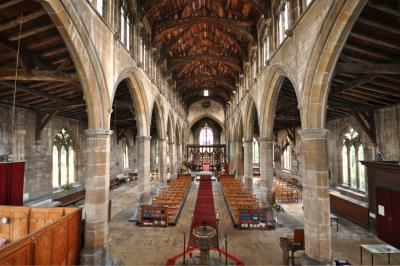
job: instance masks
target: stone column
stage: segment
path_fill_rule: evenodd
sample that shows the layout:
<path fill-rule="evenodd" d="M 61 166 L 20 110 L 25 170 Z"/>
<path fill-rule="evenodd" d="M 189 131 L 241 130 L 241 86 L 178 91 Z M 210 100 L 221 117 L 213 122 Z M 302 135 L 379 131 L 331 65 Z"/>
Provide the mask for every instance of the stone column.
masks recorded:
<path fill-rule="evenodd" d="M 138 202 L 139 206 L 150 203 L 151 198 L 150 195 L 150 146 L 151 136 L 137 136 L 138 153 L 137 157 L 138 165 Z"/>
<path fill-rule="evenodd" d="M 163 186 L 165 186 L 167 183 L 167 141 L 164 139 L 160 139 L 159 144 L 159 172 L 160 180 Z"/>
<path fill-rule="evenodd" d="M 174 178 L 176 174 L 176 150 L 175 143 L 173 142 L 169 142 L 169 171 L 171 178 Z"/>
<path fill-rule="evenodd" d="M 182 157 L 181 147 L 183 146 L 178 142 L 176 146 L 177 151 L 176 154 L 176 167 L 178 170 L 178 172 L 181 165 L 182 161 L 181 155 Z"/>
<path fill-rule="evenodd" d="M 332 261 L 332 253 L 331 232 L 329 215 L 330 211 L 328 171 L 327 130 L 323 129 L 304 129 L 299 132 L 301 137 L 301 151 L 304 159 L 303 172 L 303 193 L 304 215 L 305 245 L 305 265 L 315 264 L 326 265 Z"/>
<path fill-rule="evenodd" d="M 152 170 L 155 169 L 156 165 L 155 164 L 156 146 L 156 140 L 152 139 L 151 138 L 150 145 L 150 171 L 154 171 Z"/>
<path fill-rule="evenodd" d="M 233 165 L 236 176 L 237 177 L 238 177 L 240 173 L 239 168 L 239 164 L 241 149 L 241 143 L 239 141 L 235 141 L 233 144 L 234 147 L 233 152 Z"/>
<path fill-rule="evenodd" d="M 245 183 L 245 187 L 248 189 L 252 188 L 253 167 L 253 143 L 252 139 L 250 139 L 244 141 L 244 171 Z"/>
<path fill-rule="evenodd" d="M 259 141 L 260 147 L 260 164 L 261 186 L 261 203 L 263 207 L 269 207 L 271 203 L 272 197 L 271 197 L 274 190 L 274 181 L 273 158 L 273 141 L 272 137 L 267 137 L 263 138 L 259 138 L 258 143 Z"/>
<path fill-rule="evenodd" d="M 84 265 L 101 265 L 106 264 L 109 259 L 109 251 L 110 247 L 108 237 L 108 216 L 109 194 L 110 172 L 110 137 L 113 131 L 105 129 L 87 129 L 85 132 L 87 136 L 87 159 L 85 187 L 86 192 L 85 197 L 85 239 L 84 248 L 81 254 L 81 263 Z"/>

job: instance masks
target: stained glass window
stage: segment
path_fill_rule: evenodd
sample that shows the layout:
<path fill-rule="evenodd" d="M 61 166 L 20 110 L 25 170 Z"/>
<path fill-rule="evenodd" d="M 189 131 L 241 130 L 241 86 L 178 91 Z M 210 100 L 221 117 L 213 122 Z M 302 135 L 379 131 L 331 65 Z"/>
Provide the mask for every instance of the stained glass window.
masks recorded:
<path fill-rule="evenodd" d="M 202 145 L 212 145 L 213 143 L 213 132 L 211 128 L 206 124 L 201 130 L 199 136 L 199 144 Z"/>

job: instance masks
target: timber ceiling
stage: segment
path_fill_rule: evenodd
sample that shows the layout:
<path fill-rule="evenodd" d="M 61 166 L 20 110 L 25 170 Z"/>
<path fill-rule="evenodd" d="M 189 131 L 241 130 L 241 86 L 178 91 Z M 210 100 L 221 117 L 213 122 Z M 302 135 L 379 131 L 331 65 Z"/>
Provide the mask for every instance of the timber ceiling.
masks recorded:
<path fill-rule="evenodd" d="M 247 53 L 249 45 L 256 43 L 256 23 L 260 17 L 268 12 L 267 1 L 263 0 L 147 0 L 142 2 L 146 16 L 152 25 L 153 45 L 160 48 L 161 57 L 167 59 L 169 72 L 172 72 L 177 84 L 177 90 L 181 92 L 184 103 L 188 106 L 195 101 L 204 98 L 203 93 L 205 89 L 209 90 L 210 98 L 220 102 L 226 104 L 235 89 L 236 82 L 243 69 L 242 61 L 248 57 Z"/>
<path fill-rule="evenodd" d="M 340 58 L 335 70 L 335 74 L 332 81 L 328 104 L 327 121 L 346 115 L 361 116 L 367 120 L 369 111 L 394 105 L 400 103 L 400 2 L 396 0 L 391 0 L 381 1 L 375 0 L 368 3 L 357 20 L 349 36 L 341 53 Z"/>
<path fill-rule="evenodd" d="M 398 0 L 376 1 L 369 1 L 357 20 L 344 46 L 337 64 L 331 84 L 328 100 L 327 121 L 350 115 L 363 125 L 366 131 L 373 131 L 373 118 L 372 111 L 400 103 L 400 4 Z M 274 129 L 287 129 L 300 126 L 300 114 L 297 108 L 297 100 L 293 86 L 289 80 L 284 79 L 278 98 L 275 116 Z"/>
<path fill-rule="evenodd" d="M 21 24 L 20 50 L 18 64 L 18 81 L 16 85 L 16 106 L 36 110 L 45 116 L 40 115 L 42 124 L 56 114 L 75 119 L 86 120 L 87 115 L 82 90 L 78 76 L 72 60 L 62 39 L 56 27 L 42 7 L 35 1 L 9 0 L 0 0 L 0 104 L 12 106 L 13 100 L 19 33 Z"/>

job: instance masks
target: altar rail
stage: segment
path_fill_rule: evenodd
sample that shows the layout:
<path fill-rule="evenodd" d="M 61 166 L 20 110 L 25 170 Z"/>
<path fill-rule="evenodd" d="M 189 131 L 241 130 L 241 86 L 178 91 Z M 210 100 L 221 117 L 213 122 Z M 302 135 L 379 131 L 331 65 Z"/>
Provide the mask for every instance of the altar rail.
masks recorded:
<path fill-rule="evenodd" d="M 9 243 L 4 247 L 0 249 L 0 265 L 77 265 L 79 262 L 79 258 L 81 246 L 80 236 L 81 232 L 81 209 L 77 208 L 38 208 L 16 207 L 0 206 L 0 218 L 7 217 L 9 221 L 7 224 L 0 224 L 0 237 L 7 239 Z"/>

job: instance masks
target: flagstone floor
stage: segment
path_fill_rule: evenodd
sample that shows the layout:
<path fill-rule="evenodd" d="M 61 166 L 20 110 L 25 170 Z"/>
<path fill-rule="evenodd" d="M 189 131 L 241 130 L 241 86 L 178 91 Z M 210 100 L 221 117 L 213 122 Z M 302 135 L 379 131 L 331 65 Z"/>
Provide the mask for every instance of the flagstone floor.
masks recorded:
<path fill-rule="evenodd" d="M 166 228 L 143 228 L 128 220 L 133 215 L 136 204 L 136 181 L 123 185 L 111 191 L 112 209 L 112 218 L 109 227 L 113 259 L 121 262 L 125 265 L 165 265 L 167 260 L 183 251 L 183 234 L 189 232 L 199 183 L 194 182 L 192 185 L 179 220 L 177 226 L 170 226 Z M 219 183 L 214 182 L 213 189 L 216 212 L 219 216 L 219 230 L 221 238 L 220 244 L 225 250 L 224 235 L 228 235 L 228 252 L 242 261 L 247 265 L 280 265 L 282 261 L 282 253 L 279 243 L 279 237 L 290 235 L 294 228 L 302 227 L 303 212 L 301 204 L 284 204 L 285 213 L 280 215 L 280 222 L 284 225 L 280 229 L 269 231 L 250 231 L 234 229 L 225 204 Z M 382 243 L 382 242 L 369 232 L 345 219 L 340 217 L 339 229 L 336 233 L 336 225 L 332 227 L 333 250 L 335 259 L 346 259 L 353 265 L 358 265 L 360 261 L 360 244 Z M 374 256 L 374 265 L 387 264 L 386 256 Z M 302 251 L 295 252 L 296 259 L 294 263 L 301 264 Z M 400 255 L 392 255 L 392 264 L 400 264 Z M 156 194 L 159 187 L 157 183 L 152 183 L 152 194 Z M 370 256 L 365 253 L 364 264 L 370 264 Z"/>

